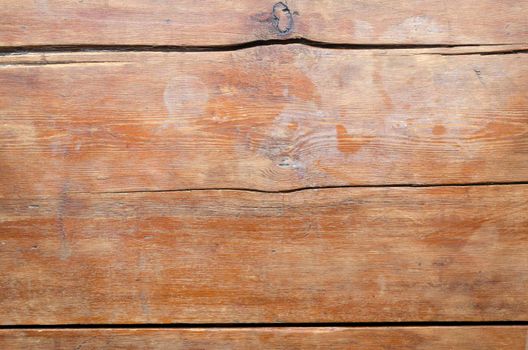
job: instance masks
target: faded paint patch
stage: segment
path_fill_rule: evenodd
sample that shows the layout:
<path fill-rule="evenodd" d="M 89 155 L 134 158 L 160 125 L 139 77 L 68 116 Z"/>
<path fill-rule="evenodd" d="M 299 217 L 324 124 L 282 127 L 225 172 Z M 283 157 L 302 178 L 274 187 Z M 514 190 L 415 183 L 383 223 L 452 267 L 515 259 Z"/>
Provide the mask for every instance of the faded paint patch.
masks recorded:
<path fill-rule="evenodd" d="M 510 123 L 508 123 L 497 121 L 490 121 L 472 135 L 475 138 L 500 139 L 510 139 L 521 136 L 525 130 L 522 130 L 522 128 L 516 127 Z"/>
<path fill-rule="evenodd" d="M 69 196 L 68 198 L 69 183 L 66 182 L 63 187 L 61 193 L 59 205 L 58 204 L 56 218 L 57 216 L 57 226 L 60 242 L 60 247 L 59 256 L 61 260 L 67 260 L 71 255 L 71 249 L 69 240 L 64 219 L 66 215 L 66 211 L 69 206 Z"/>
<path fill-rule="evenodd" d="M 34 3 L 35 6 L 37 10 L 44 14 L 51 14 L 51 12 L 49 6 L 48 0 L 35 0 Z"/>
<path fill-rule="evenodd" d="M 140 302 L 143 316 L 144 315 L 148 320 L 150 317 L 150 304 L 149 299 L 146 293 L 142 290 L 140 293 Z"/>
<path fill-rule="evenodd" d="M 379 64 L 378 63 L 377 68 L 378 69 L 373 70 L 372 75 L 372 80 L 378 91 L 387 110 L 392 110 L 393 108 L 393 104 L 392 99 L 388 93 L 384 85 L 383 78 L 380 72 L 383 70 Z"/>
<path fill-rule="evenodd" d="M 368 22 L 360 20 L 356 20 L 354 24 L 354 29 L 356 37 L 361 38 L 371 38 L 375 35 L 374 34 L 373 26 Z"/>
<path fill-rule="evenodd" d="M 169 119 L 172 119 L 179 126 L 186 124 L 186 118 L 202 116 L 209 96 L 206 86 L 195 76 L 184 75 L 172 78 L 167 84 L 164 91 L 163 98 L 164 103 L 167 110 Z"/>
<path fill-rule="evenodd" d="M 336 129 L 337 147 L 339 151 L 343 153 L 350 154 L 355 153 L 360 150 L 361 147 L 371 141 L 371 137 L 354 137 L 349 134 L 346 128 L 342 125 L 336 125 Z"/>
<path fill-rule="evenodd" d="M 379 294 L 382 298 L 385 294 L 386 288 L 386 281 L 384 277 L 385 276 L 379 276 L 377 280 L 377 282 L 379 290 Z"/>
<path fill-rule="evenodd" d="M 445 134 L 446 132 L 446 128 L 442 125 L 435 125 L 433 128 L 432 133 L 436 136 L 441 136 Z"/>
<path fill-rule="evenodd" d="M 447 39 L 449 32 L 447 27 L 439 24 L 428 16 L 414 16 L 407 19 L 400 23 L 390 27 L 383 35 L 384 38 L 398 39 L 403 41 L 415 38 L 423 38 L 427 34 L 433 37 Z"/>

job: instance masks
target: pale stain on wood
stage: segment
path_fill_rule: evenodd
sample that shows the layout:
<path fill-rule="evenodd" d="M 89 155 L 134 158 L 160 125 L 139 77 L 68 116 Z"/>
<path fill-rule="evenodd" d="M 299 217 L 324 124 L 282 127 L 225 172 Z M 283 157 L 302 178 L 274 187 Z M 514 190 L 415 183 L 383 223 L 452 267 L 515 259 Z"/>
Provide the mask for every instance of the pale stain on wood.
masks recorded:
<path fill-rule="evenodd" d="M 0 139 L 4 145 L 3 160 L 4 171 L 0 175 L 5 195 L 59 195 L 66 180 L 72 192 L 91 192 L 201 188 L 248 188 L 272 191 L 314 186 L 502 182 L 525 181 L 528 172 L 527 109 L 528 74 L 525 54 L 459 56 L 425 55 L 416 50 L 401 50 L 391 53 L 307 48 L 300 45 L 255 48 L 236 52 L 200 53 L 116 53 L 46 54 L 47 62 L 84 60 L 129 62 L 123 65 L 9 65 L 0 70 L 3 111 Z M 35 55 L 0 57 L 12 63 L 25 63 Z M 474 76 L 473 67 L 478 65 L 488 85 L 485 89 Z M 39 174 L 38 182 L 24 174 Z M 17 165 L 21 158 L 27 159 L 23 167 Z"/>

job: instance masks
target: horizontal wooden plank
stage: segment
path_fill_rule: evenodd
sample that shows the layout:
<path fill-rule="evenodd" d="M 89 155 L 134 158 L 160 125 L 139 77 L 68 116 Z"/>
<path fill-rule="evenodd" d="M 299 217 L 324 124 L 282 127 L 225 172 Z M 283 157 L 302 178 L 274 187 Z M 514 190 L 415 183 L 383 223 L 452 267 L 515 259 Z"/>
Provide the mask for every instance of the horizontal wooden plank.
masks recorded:
<path fill-rule="evenodd" d="M 76 53 L 36 54 L 0 57 L 0 196 L 58 195 L 63 192 L 91 192 L 204 188 L 249 188 L 273 191 L 312 186 L 498 182 L 528 181 L 528 54 L 480 55 L 480 47 L 464 55 L 462 50 L 325 50 L 296 45 L 260 47 L 231 52 L 181 53 Z"/>
<path fill-rule="evenodd" d="M 164 193 L 92 194 L 65 194 L 59 199 L 0 199 L 0 294 L 1 324 L 160 323 L 323 322 L 528 320 L 528 185 L 410 188 L 370 188 L 309 190 L 285 194 L 241 191 L 188 191 Z"/>
<path fill-rule="evenodd" d="M 216 329 L 71 329 L 63 330 L 57 329 L 35 330 L 0 330 L 0 347 L 13 350 L 30 348 L 35 350 L 52 349 L 58 350 L 75 349 L 169 349 L 283 349 L 375 350 L 382 349 L 404 350 L 419 349 L 452 350 L 524 350 L 528 342 L 527 337 L 528 327 L 432 327 L 350 328 L 337 327 L 333 328 L 255 328 L 233 329 L 222 328 Z"/>
<path fill-rule="evenodd" d="M 0 45 L 8 46 L 27 45 L 117 44 L 136 45 L 222 45 L 267 39 L 302 38 L 326 42 L 368 44 L 504 44 L 528 42 L 526 19 L 528 15 L 528 0 L 505 0 L 501 1 L 483 0 L 432 0 L 425 2 L 418 0 L 405 0 L 394 2 L 383 0 L 360 1 L 319 0 L 290 0 L 281 2 L 274 0 L 240 0 L 236 1 L 202 0 L 180 0 L 176 2 L 168 0 L 87 1 L 47 0 L 43 1 L 23 0 L 1 0 L 2 18 L 0 25 Z"/>

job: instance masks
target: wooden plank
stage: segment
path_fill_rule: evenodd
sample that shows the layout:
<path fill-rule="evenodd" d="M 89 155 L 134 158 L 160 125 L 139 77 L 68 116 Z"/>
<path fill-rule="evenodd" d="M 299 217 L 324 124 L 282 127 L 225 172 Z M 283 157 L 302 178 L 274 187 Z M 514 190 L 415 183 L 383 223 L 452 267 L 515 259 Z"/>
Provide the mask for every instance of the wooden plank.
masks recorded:
<path fill-rule="evenodd" d="M 0 204 L 0 294 L 1 324 L 163 323 L 316 322 L 452 321 L 528 320 L 528 185 L 418 188 L 367 188 L 308 190 L 291 193 L 259 193 L 247 191 L 189 191 L 162 193 L 94 194 L 65 194 L 59 199 L 1 199 Z"/>
<path fill-rule="evenodd" d="M 0 57 L 0 189 L 0 196 L 59 195 L 63 192 L 90 192 L 211 188 L 250 188 L 272 191 L 313 186 L 499 182 L 528 181 L 528 54 L 478 54 L 485 48 L 446 50 L 325 50 L 296 45 L 261 47 L 231 52 L 72 53 L 38 54 Z"/>
<path fill-rule="evenodd" d="M 528 327 L 426 327 L 352 328 L 335 327 L 331 328 L 271 328 L 213 329 L 86 329 L 0 330 L 0 346 L 5 349 L 57 349 L 150 349 L 154 350 L 173 349 L 287 349 L 373 350 L 384 349 L 400 350 L 421 349 L 450 350 L 526 350 Z"/>
<path fill-rule="evenodd" d="M 396 3 L 386 0 L 354 1 L 328 0 L 291 0 L 280 2 L 273 0 L 240 0 L 236 1 L 214 0 L 180 0 L 176 2 L 168 0 L 89 1 L 47 0 L 43 1 L 23 0 L 1 0 L 0 46 L 34 45 L 74 45 L 79 44 L 112 45 L 227 45 L 257 40 L 295 38 L 306 38 L 318 41 L 337 43 L 370 44 L 507 44 L 528 42 L 526 19 L 528 15 L 528 0 L 505 0 L 501 1 L 483 0 L 432 0 L 425 2 L 418 0 L 403 0 Z"/>

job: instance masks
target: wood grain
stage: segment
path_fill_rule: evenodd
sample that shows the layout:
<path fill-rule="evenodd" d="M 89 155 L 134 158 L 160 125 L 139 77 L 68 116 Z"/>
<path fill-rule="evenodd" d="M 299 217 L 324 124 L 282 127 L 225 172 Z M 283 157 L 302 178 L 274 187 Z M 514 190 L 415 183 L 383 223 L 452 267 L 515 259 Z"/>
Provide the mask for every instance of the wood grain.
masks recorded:
<path fill-rule="evenodd" d="M 526 22 L 528 15 L 528 0 L 504 0 L 500 1 L 484 0 L 433 0 L 425 2 L 417 0 L 388 1 L 384 0 L 354 1 L 328 0 L 289 0 L 282 3 L 275 0 L 240 0 L 236 1 L 216 0 L 180 0 L 176 2 L 168 0 L 115 0 L 111 1 L 85 0 L 80 1 L 56 0 L 37 1 L 27 0 L 1 0 L 0 45 L 5 46 L 94 44 L 95 45 L 226 45 L 265 39 L 307 38 L 312 40 L 335 43 L 364 44 L 507 44 L 528 42 L 528 33 Z"/>
<path fill-rule="evenodd" d="M 0 347 L 13 350 L 30 348 L 35 350 L 52 349 L 58 350 L 75 349 L 150 349 L 154 350 L 171 349 L 185 350 L 208 349 L 289 349 L 368 350 L 388 349 L 397 350 L 423 350 L 427 349 L 444 350 L 526 350 L 528 327 L 430 327 L 356 328 L 272 328 L 213 329 L 98 329 L 0 330 Z"/>
<path fill-rule="evenodd" d="M 15 55 L 0 57 L 0 196 L 34 197 L 40 195 L 59 195 L 64 192 L 94 192 L 183 189 L 196 188 L 246 188 L 274 191 L 315 186 L 501 182 L 528 181 L 528 54 L 494 54 L 495 47 L 466 49 L 396 50 L 325 50 L 296 45 L 260 47 L 230 52 L 68 53 Z"/>
<path fill-rule="evenodd" d="M 58 199 L 1 199 L 0 204 L 0 294 L 1 324 L 184 323 L 452 321 L 528 320 L 528 185 L 420 188 L 371 188 L 308 190 L 286 194 L 239 191 L 189 191 L 162 193 L 97 194 L 64 194 Z"/>

